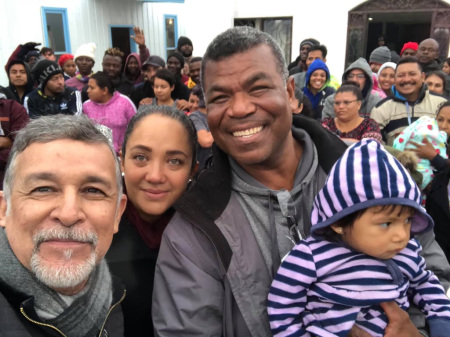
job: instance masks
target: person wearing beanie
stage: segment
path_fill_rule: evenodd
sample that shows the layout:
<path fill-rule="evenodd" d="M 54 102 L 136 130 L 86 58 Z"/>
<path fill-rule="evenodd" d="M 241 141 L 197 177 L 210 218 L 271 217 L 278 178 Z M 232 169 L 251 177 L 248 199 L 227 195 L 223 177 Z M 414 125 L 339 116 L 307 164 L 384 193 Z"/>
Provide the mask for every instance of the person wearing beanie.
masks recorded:
<path fill-rule="evenodd" d="M 295 61 L 290 64 L 289 64 L 288 68 L 289 72 L 290 75 L 301 72 L 307 70 L 306 61 L 307 55 L 312 46 L 316 45 L 320 45 L 320 43 L 317 39 L 309 38 L 304 40 L 300 43 L 299 54 Z"/>
<path fill-rule="evenodd" d="M 30 51 L 25 55 L 24 61 L 29 65 L 29 66 L 31 70 L 34 66 L 36 62 L 39 57 L 39 52 L 34 50 Z"/>
<path fill-rule="evenodd" d="M 74 61 L 78 69 L 74 77 L 71 78 L 66 81 L 66 86 L 75 88 L 80 91 L 84 89 L 87 84 L 90 77 L 93 73 L 92 69 L 93 69 L 95 62 L 95 55 L 96 45 L 93 43 L 87 43 L 78 47 L 74 55 Z"/>
<path fill-rule="evenodd" d="M 184 110 L 188 107 L 189 93 L 189 89 L 182 83 L 186 83 L 189 79 L 189 77 L 185 75 L 182 75 L 182 70 L 184 66 L 185 62 L 183 55 L 180 53 L 175 51 L 167 57 L 167 68 L 175 75 L 176 81 L 175 88 L 172 92 L 172 98 L 175 100 L 181 100 L 186 103 L 183 109 L 179 110 Z"/>
<path fill-rule="evenodd" d="M 189 74 L 189 65 L 190 61 L 192 58 L 193 50 L 193 46 L 192 42 L 188 37 L 182 36 L 178 39 L 177 46 L 177 51 L 181 53 L 183 55 L 184 59 L 184 65 L 182 70 L 182 74 L 188 76 Z"/>
<path fill-rule="evenodd" d="M 386 63 L 391 61 L 391 54 L 390 50 L 386 47 L 384 45 L 373 50 L 371 54 L 369 59 L 369 63 L 373 73 L 377 73 L 382 64 Z"/>
<path fill-rule="evenodd" d="M 180 36 L 177 43 L 177 50 L 186 58 L 188 58 L 192 56 L 193 50 L 193 46 L 192 42 L 189 38 L 184 36 Z"/>
<path fill-rule="evenodd" d="M 401 50 L 400 55 L 402 58 L 407 57 L 416 56 L 418 48 L 418 43 L 414 42 L 408 42 L 404 44 Z"/>
<path fill-rule="evenodd" d="M 347 336 L 355 324 L 372 336 L 383 336 L 389 322 L 384 310 L 386 303 L 394 301 L 405 311 L 410 307 L 410 299 L 426 315 L 431 337 L 446 336 L 450 328 L 450 302 L 436 276 L 425 268 L 425 260 L 420 256 L 421 246 L 413 236 L 432 230 L 433 220 L 420 205 L 420 191 L 406 169 L 375 140 L 363 140 L 348 148 L 332 168 L 324 186 L 315 198 L 311 215 L 311 236 L 297 244 L 285 259 L 273 281 L 268 300 L 268 313 L 273 336 L 291 335 L 304 336 L 311 334 L 317 336 Z M 413 336 L 415 328 L 411 327 L 413 331 L 407 336 Z"/>
<path fill-rule="evenodd" d="M 76 65 L 74 61 L 74 56 L 71 54 L 64 54 L 59 57 L 58 62 L 59 66 L 63 69 L 64 73 L 63 76 L 66 81 L 76 75 Z"/>
<path fill-rule="evenodd" d="M 56 62 L 44 59 L 41 59 L 35 66 L 33 70 L 34 79 L 38 90 L 32 92 L 25 98 L 24 105 L 27 110 L 30 119 L 37 118 L 46 115 L 66 114 L 73 115 L 80 115 L 82 111 L 82 105 L 80 92 L 73 88 L 65 86 L 62 68 Z"/>

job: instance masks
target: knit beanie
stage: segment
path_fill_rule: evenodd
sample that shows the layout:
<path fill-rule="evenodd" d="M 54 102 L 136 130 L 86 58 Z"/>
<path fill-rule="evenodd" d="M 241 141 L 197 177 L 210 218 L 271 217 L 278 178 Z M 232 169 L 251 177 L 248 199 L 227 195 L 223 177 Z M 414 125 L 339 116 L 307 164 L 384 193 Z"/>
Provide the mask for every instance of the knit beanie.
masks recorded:
<path fill-rule="evenodd" d="M 300 49 L 301 49 L 303 45 L 308 44 L 311 46 L 316 45 L 320 45 L 320 42 L 318 40 L 311 38 L 310 38 L 303 40 L 300 44 Z"/>
<path fill-rule="evenodd" d="M 369 59 L 369 63 L 372 63 L 383 64 L 391 61 L 391 53 L 389 49 L 385 46 L 383 46 L 376 48 L 371 54 Z"/>
<path fill-rule="evenodd" d="M 91 58 L 95 63 L 95 53 L 96 47 L 95 43 L 87 43 L 78 47 L 78 48 L 75 53 L 74 57 L 74 61 L 76 61 L 78 57 L 83 56 L 85 56 Z"/>
<path fill-rule="evenodd" d="M 406 49 L 411 49 L 415 51 L 419 50 L 418 49 L 418 43 L 414 42 L 409 42 L 405 43 L 400 53 L 400 57 Z"/>
<path fill-rule="evenodd" d="M 63 74 L 63 70 L 61 68 L 56 62 L 44 59 L 43 59 L 37 63 L 33 69 L 33 75 L 35 80 L 39 87 L 42 91 L 44 89 L 47 82 L 52 76 L 59 74 Z"/>
<path fill-rule="evenodd" d="M 334 224 L 339 220 L 355 212 L 376 206 L 393 205 L 404 205 L 413 208 L 416 212 L 412 219 L 411 233 L 416 234 L 431 230 L 433 226 L 433 220 L 420 205 L 421 197 L 420 191 L 416 184 L 405 168 L 375 140 L 365 139 L 349 147 L 344 154 L 335 164 L 331 170 L 324 186 L 315 198 L 311 218 L 312 229 L 311 234 L 314 238 L 322 239 L 322 229 Z"/>
<path fill-rule="evenodd" d="M 390 62 L 387 62 L 383 63 L 381 67 L 379 69 L 377 75 L 379 79 L 381 73 L 383 69 L 387 68 L 391 68 L 395 70 L 397 65 L 395 64 L 397 63 Z"/>
<path fill-rule="evenodd" d="M 67 62 L 69 60 L 73 60 L 74 56 L 71 54 L 64 54 L 60 56 L 58 60 L 58 65 L 61 67 L 63 67 L 65 62 Z"/>
<path fill-rule="evenodd" d="M 176 52 L 176 51 L 172 53 L 168 56 L 167 61 L 167 63 L 170 57 L 175 57 L 179 60 L 181 64 L 181 68 L 183 68 L 185 63 L 185 60 L 182 54 L 178 52 Z"/>
<path fill-rule="evenodd" d="M 177 50 L 180 51 L 182 46 L 187 45 L 189 45 L 193 47 L 192 41 L 187 37 L 183 36 L 180 36 L 177 43 Z"/>

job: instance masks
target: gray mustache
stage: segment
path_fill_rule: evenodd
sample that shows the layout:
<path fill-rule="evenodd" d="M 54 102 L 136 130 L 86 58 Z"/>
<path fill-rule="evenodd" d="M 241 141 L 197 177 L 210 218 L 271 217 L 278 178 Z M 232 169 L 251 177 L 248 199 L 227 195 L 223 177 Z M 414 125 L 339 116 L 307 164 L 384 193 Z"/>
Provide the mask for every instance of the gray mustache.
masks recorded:
<path fill-rule="evenodd" d="M 33 241 L 36 248 L 42 243 L 47 241 L 54 240 L 69 240 L 79 242 L 92 244 L 95 248 L 98 242 L 98 237 L 96 233 L 75 228 L 54 228 L 50 229 L 42 229 L 33 237 Z"/>

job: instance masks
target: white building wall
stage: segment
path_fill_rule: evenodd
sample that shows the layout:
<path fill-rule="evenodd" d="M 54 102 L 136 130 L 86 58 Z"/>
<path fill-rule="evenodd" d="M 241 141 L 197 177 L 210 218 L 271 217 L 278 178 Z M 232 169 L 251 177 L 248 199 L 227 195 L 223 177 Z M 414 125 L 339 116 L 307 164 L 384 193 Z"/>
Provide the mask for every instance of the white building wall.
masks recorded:
<path fill-rule="evenodd" d="M 30 41 L 41 42 L 43 47 L 45 42 L 42 21 L 41 7 L 67 8 L 67 12 L 72 55 L 80 45 L 89 42 L 93 42 L 97 44 L 96 55 L 95 71 L 101 70 L 101 61 L 105 50 L 111 47 L 109 25 L 133 25 L 144 26 L 144 22 L 152 22 L 147 19 L 144 21 L 144 3 L 133 0 L 13 0 L 0 0 L 2 11 L 0 11 L 0 28 L 3 33 L 0 42 L 0 64 L 3 68 L 14 49 L 19 45 Z M 6 73 L 0 69 L 0 85 L 7 86 L 8 82 Z"/>
<path fill-rule="evenodd" d="M 164 36 L 165 38 L 165 31 L 164 15 L 177 15 L 178 25 L 178 36 L 188 36 L 193 42 L 194 47 L 193 56 L 202 56 L 205 52 L 208 45 L 216 35 L 233 26 L 234 3 L 232 1 L 214 0 L 185 0 L 185 4 L 175 3 L 146 3 L 144 6 L 148 20 L 146 26 L 149 34 L 146 34 L 151 54 L 155 54 L 165 59 L 166 57 Z"/>

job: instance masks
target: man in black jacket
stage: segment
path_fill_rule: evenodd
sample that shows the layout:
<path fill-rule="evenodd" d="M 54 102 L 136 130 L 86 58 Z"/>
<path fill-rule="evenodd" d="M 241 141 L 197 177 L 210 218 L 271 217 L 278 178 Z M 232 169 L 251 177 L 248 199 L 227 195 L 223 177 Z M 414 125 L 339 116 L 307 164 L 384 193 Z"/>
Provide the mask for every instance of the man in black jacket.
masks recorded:
<path fill-rule="evenodd" d="M 125 296 L 125 291 L 111 276 L 103 258 L 109 247 L 126 204 L 126 198 L 122 193 L 120 171 L 115 153 L 107 137 L 98 130 L 87 117 L 49 116 L 33 120 L 17 134 L 6 169 L 4 191 L 0 197 L 0 336 L 123 336 L 123 321 L 120 303 Z"/>
<path fill-rule="evenodd" d="M 41 60 L 36 65 L 33 71 L 35 80 L 38 85 L 38 90 L 32 92 L 25 98 L 24 105 L 28 112 L 30 118 L 35 118 L 46 115 L 66 114 L 71 115 L 78 115 L 82 113 L 82 104 L 80 92 L 75 89 L 70 87 L 66 87 L 63 75 L 63 71 L 56 62 L 45 60 Z"/>
<path fill-rule="evenodd" d="M 106 50 L 104 55 L 102 64 L 103 70 L 110 78 L 113 85 L 114 90 L 118 91 L 122 94 L 130 97 L 134 85 L 122 72 L 122 66 L 124 53 L 118 48 L 111 48 Z"/>

